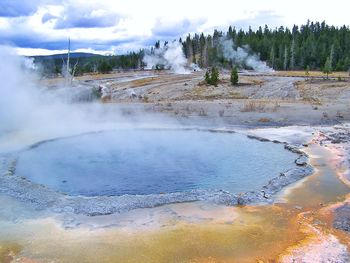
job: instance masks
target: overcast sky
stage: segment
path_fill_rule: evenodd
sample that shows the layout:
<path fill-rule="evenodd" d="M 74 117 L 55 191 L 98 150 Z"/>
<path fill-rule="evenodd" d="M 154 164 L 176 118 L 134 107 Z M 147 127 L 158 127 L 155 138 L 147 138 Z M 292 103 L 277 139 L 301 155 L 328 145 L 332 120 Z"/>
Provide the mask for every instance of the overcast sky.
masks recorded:
<path fill-rule="evenodd" d="M 70 37 L 72 42 L 72 50 L 95 52 L 109 52 L 118 54 L 152 45 L 157 39 L 164 40 L 173 40 L 190 33 L 198 32 L 211 33 L 214 28 L 225 30 L 230 25 L 246 29 L 250 25 L 254 28 L 266 25 L 273 28 L 282 25 L 290 27 L 294 24 L 305 24 L 308 19 L 312 21 L 323 21 L 338 26 L 350 24 L 350 5 L 348 0 L 247 0 L 215 0 L 211 1 L 203 0 L 150 0 L 146 1 L 138 0 L 30 0 L 0 0 L 0 44 L 6 44 L 16 47 L 18 52 L 25 55 L 50 54 L 67 49 L 67 38 Z"/>

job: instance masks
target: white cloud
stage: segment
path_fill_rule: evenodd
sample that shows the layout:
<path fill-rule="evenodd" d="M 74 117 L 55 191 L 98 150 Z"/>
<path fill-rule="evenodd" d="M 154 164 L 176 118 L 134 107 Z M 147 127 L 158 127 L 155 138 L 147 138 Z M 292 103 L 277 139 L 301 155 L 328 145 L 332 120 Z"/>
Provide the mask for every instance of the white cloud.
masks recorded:
<path fill-rule="evenodd" d="M 169 37 L 173 38 L 182 36 L 176 34 L 185 34 L 189 31 L 209 33 L 215 28 L 226 30 L 229 24 L 238 27 L 256 26 L 266 24 L 273 28 L 282 25 L 290 27 L 294 24 L 300 25 L 309 19 L 315 21 L 322 21 L 339 26 L 349 22 L 348 15 L 347 1 L 333 0 L 331 4 L 326 4 L 319 0 L 295 0 L 291 1 L 271 0 L 249 0 L 239 1 L 233 0 L 199 1 L 179 0 L 175 1 L 153 0 L 144 1 L 140 0 L 93 0 L 33 1 L 31 7 L 21 11 L 20 1 L 4 1 L 2 5 L 12 12 L 0 18 L 0 38 L 5 42 L 9 42 L 29 48 L 37 47 L 44 48 L 47 42 L 51 44 L 45 47 L 49 49 L 65 49 L 64 43 L 69 35 L 78 48 L 105 49 L 122 50 L 129 50 L 155 41 L 157 37 Z M 43 44 L 38 43 L 38 36 L 43 39 Z M 18 13 L 22 17 L 14 17 Z M 12 3 L 7 8 L 6 3 Z"/>
<path fill-rule="evenodd" d="M 67 53 L 67 50 L 51 50 L 39 48 L 23 48 L 15 47 L 14 49 L 16 53 L 17 54 L 21 56 L 32 56 L 40 54 L 41 55 L 48 55 L 59 54 L 63 54 Z"/>

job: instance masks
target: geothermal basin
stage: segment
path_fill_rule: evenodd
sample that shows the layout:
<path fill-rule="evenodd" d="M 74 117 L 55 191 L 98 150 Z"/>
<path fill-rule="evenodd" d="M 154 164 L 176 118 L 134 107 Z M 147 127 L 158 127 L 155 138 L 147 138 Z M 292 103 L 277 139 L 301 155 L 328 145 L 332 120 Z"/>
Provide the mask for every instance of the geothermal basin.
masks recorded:
<path fill-rule="evenodd" d="M 295 159 L 299 156 L 284 149 L 283 145 L 270 142 L 263 142 L 251 139 L 244 135 L 230 132 L 215 132 L 207 130 L 185 129 L 125 129 L 90 133 L 40 142 L 19 153 L 17 158 L 16 175 L 21 176 L 36 184 L 41 184 L 55 191 L 73 196 L 105 196 L 146 195 L 185 192 L 193 190 L 222 190 L 234 194 L 261 189 L 271 179 L 288 170 L 295 168 Z"/>

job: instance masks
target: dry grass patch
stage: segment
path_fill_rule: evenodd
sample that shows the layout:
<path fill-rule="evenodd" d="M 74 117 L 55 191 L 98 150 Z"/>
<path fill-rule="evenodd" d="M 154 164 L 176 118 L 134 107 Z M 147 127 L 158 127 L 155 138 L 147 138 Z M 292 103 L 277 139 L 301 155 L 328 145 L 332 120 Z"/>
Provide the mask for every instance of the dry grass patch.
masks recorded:
<path fill-rule="evenodd" d="M 76 76 L 75 79 L 78 80 L 96 80 L 108 78 L 116 78 L 130 75 L 130 73 L 120 73 L 116 72 L 104 73 L 104 74 L 96 72 L 90 72 L 92 73 L 87 73 L 81 76 Z"/>
<path fill-rule="evenodd" d="M 101 99 L 101 102 L 104 103 L 110 103 L 112 99 L 111 100 L 111 95 L 105 95 L 107 96 L 103 96 Z"/>
<path fill-rule="evenodd" d="M 154 82 L 157 79 L 154 77 L 148 77 L 150 78 L 145 78 L 134 80 L 130 82 L 130 87 L 132 88 L 145 86 L 150 84 Z"/>
<path fill-rule="evenodd" d="M 229 91 L 227 98 L 230 99 L 248 99 L 248 97 L 243 95 L 236 91 Z"/>
<path fill-rule="evenodd" d="M 280 76 L 300 77 L 307 77 L 306 75 L 306 71 L 277 71 L 273 73 L 273 75 Z M 338 78 L 338 77 L 342 78 L 346 78 L 349 77 L 349 73 L 347 72 L 334 72 L 330 74 L 329 73 L 329 77 L 334 78 Z M 322 77 L 326 78 L 327 76 L 326 74 L 321 71 L 309 71 L 309 77 Z"/>
<path fill-rule="evenodd" d="M 257 121 L 263 123 L 271 122 L 271 119 L 264 117 L 262 118 L 261 118 Z"/>
<path fill-rule="evenodd" d="M 241 107 L 240 111 L 243 112 L 265 112 L 269 111 L 276 112 L 280 106 L 280 104 L 276 101 L 263 101 L 249 100 Z"/>
<path fill-rule="evenodd" d="M 249 84 L 261 86 L 267 81 L 260 79 L 252 77 L 249 77 L 247 80 L 247 84 Z"/>
<path fill-rule="evenodd" d="M 303 101 L 309 103 L 317 105 L 322 105 L 325 98 L 326 99 L 333 99 L 338 96 L 339 96 L 348 89 L 350 88 L 350 84 L 348 83 L 333 81 L 328 81 L 319 80 L 315 81 L 300 81 L 296 83 L 297 88 L 301 96 Z"/>
<path fill-rule="evenodd" d="M 250 100 L 246 102 L 240 110 L 242 112 L 254 112 L 263 111 L 265 109 L 265 105 L 261 102 Z"/>
<path fill-rule="evenodd" d="M 313 105 L 321 106 L 324 103 L 318 98 L 310 96 L 308 97 L 309 96 L 304 96 L 303 99 L 303 101 L 309 103 Z"/>
<path fill-rule="evenodd" d="M 239 90 L 237 90 L 232 86 L 227 84 L 227 85 L 220 84 L 216 87 L 204 84 L 199 84 L 193 88 L 185 93 L 184 96 L 185 99 L 200 100 L 210 100 L 208 101 L 221 99 L 223 100 L 230 99 L 247 99 L 247 96 L 241 94 Z"/>

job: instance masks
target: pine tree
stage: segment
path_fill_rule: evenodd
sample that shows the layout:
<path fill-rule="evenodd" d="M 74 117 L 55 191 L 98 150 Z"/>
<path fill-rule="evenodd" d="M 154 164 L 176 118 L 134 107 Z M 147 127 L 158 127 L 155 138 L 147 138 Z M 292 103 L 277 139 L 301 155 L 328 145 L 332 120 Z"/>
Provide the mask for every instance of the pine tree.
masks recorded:
<path fill-rule="evenodd" d="M 230 80 L 232 85 L 237 85 L 238 83 L 238 72 L 236 67 L 233 67 L 231 71 L 231 73 Z"/>
<path fill-rule="evenodd" d="M 208 47 L 206 38 L 203 33 L 202 33 L 200 37 L 200 66 L 206 68 L 208 65 L 207 60 L 208 62 Z"/>
<path fill-rule="evenodd" d="M 329 74 L 332 73 L 332 70 L 331 57 L 328 57 L 325 63 L 323 71 L 327 74 L 327 79 L 329 79 Z"/>
<path fill-rule="evenodd" d="M 334 64 L 334 44 L 332 44 L 329 59 L 330 57 L 330 64 L 332 68 Z"/>
<path fill-rule="evenodd" d="M 295 67 L 295 40 L 293 36 L 292 45 L 291 43 L 290 58 L 290 68 L 292 71 Z"/>
<path fill-rule="evenodd" d="M 188 61 L 188 65 L 189 64 L 193 63 L 194 58 L 193 47 L 192 40 L 190 35 L 188 35 L 186 39 L 185 45 L 186 57 Z"/>
<path fill-rule="evenodd" d="M 232 39 L 233 33 L 232 25 L 231 27 L 230 25 L 228 31 L 227 35 L 227 39 Z"/>
<path fill-rule="evenodd" d="M 211 80 L 211 84 L 217 87 L 219 80 L 219 72 L 217 68 L 215 67 L 213 67 L 211 71 L 211 77 L 210 75 Z"/>
<path fill-rule="evenodd" d="M 158 49 L 160 48 L 160 41 L 157 41 L 155 44 L 155 48 Z"/>
<path fill-rule="evenodd" d="M 109 62 L 108 62 L 105 60 L 103 60 L 103 61 L 99 63 L 98 68 L 97 67 L 98 72 L 103 73 L 108 73 L 112 71 L 112 67 Z"/>
<path fill-rule="evenodd" d="M 270 60 L 269 58 L 270 62 L 270 66 L 274 69 L 275 69 L 275 51 L 274 47 L 272 47 L 270 53 Z"/>
<path fill-rule="evenodd" d="M 209 69 L 208 68 L 205 74 L 205 80 L 207 84 L 211 85 L 211 81 L 210 74 L 211 73 Z"/>
<path fill-rule="evenodd" d="M 288 62 L 288 52 L 287 47 L 286 45 L 284 49 L 284 53 L 283 68 L 285 70 L 287 70 Z"/>
<path fill-rule="evenodd" d="M 210 68 L 212 69 L 207 69 L 206 73 L 205 74 L 205 80 L 208 85 L 212 85 L 217 86 L 219 81 L 219 72 L 217 68 L 215 67 Z"/>

